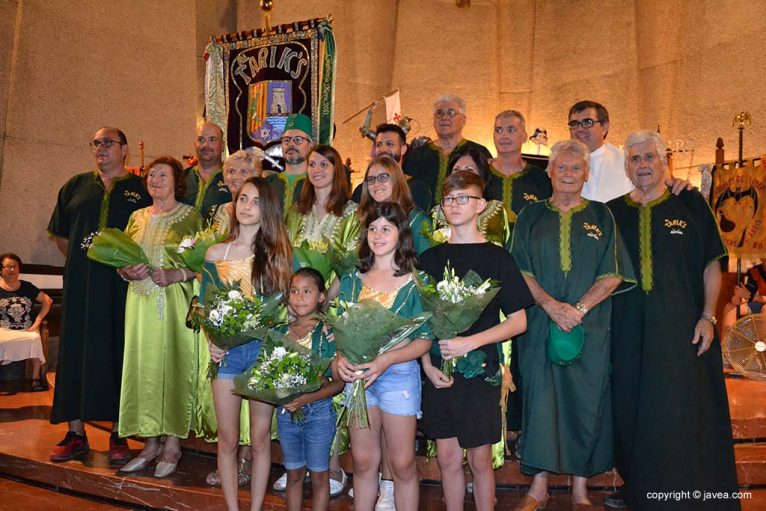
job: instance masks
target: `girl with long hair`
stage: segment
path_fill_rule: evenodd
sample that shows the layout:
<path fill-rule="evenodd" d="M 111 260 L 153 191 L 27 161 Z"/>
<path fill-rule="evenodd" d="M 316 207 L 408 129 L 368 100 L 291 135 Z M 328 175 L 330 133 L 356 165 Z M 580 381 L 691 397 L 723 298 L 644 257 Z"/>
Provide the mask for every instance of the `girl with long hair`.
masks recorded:
<path fill-rule="evenodd" d="M 203 297 L 206 285 L 211 281 L 220 286 L 224 283 L 239 282 L 241 292 L 246 295 L 271 295 L 278 292 L 288 294 L 292 257 L 290 244 L 284 226 L 277 196 L 264 178 L 252 177 L 245 182 L 234 197 L 235 215 L 232 220 L 230 237 L 224 242 L 212 246 L 207 252 L 201 293 Z M 237 451 L 239 437 L 241 397 L 233 394 L 233 378 L 247 369 L 255 362 L 261 347 L 261 340 L 254 339 L 248 343 L 225 351 L 209 343 L 212 362 L 219 362 L 226 358 L 226 363 L 222 364 L 213 383 L 213 396 L 218 426 L 218 470 L 228 511 L 238 510 Z M 271 419 L 274 406 L 250 399 L 250 430 L 252 455 L 251 510 L 259 510 L 263 504 L 271 465 L 270 438 Z"/>

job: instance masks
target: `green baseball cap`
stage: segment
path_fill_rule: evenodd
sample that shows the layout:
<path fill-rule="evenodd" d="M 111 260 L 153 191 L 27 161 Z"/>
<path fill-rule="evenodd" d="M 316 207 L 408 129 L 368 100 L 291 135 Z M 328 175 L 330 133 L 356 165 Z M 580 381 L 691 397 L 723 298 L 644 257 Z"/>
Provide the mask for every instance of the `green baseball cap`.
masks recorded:
<path fill-rule="evenodd" d="M 312 121 L 307 115 L 300 113 L 294 113 L 289 115 L 288 115 L 284 130 L 285 132 L 292 129 L 296 129 L 302 131 L 307 135 L 309 139 L 313 139 Z"/>

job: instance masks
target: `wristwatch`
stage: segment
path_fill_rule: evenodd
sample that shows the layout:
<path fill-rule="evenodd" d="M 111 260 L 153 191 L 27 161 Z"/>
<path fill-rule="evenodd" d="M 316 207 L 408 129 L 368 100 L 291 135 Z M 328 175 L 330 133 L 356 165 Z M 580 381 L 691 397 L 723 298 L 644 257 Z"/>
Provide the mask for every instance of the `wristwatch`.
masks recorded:
<path fill-rule="evenodd" d="M 588 313 L 590 309 L 580 302 L 577 302 L 574 306 L 576 310 L 577 310 L 583 313 L 584 315 Z"/>
<path fill-rule="evenodd" d="M 709 321 L 713 326 L 717 326 L 717 319 L 714 315 L 702 314 L 700 318 Z"/>

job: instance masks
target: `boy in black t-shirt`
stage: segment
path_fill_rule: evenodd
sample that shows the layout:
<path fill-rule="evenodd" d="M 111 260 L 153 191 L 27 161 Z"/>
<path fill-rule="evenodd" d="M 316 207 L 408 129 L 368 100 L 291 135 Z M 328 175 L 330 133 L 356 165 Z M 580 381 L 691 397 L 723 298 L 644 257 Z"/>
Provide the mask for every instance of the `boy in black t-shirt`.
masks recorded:
<path fill-rule="evenodd" d="M 437 442 L 437 461 L 441 472 L 444 497 L 448 509 L 462 509 L 465 493 L 465 481 L 462 467 L 463 449 L 467 449 L 467 457 L 473 477 L 473 490 L 477 510 L 494 509 L 495 486 L 491 446 L 501 439 L 500 385 L 486 380 L 497 374 L 500 363 L 498 344 L 526 331 L 526 315 L 524 308 L 533 305 L 533 299 L 511 255 L 502 248 L 487 241 L 477 228 L 477 218 L 487 205 L 482 197 L 483 183 L 480 177 L 470 172 L 454 172 L 445 180 L 442 207 L 452 230 L 447 243 L 429 249 L 420 256 L 421 268 L 438 282 L 442 279 L 445 266 L 449 263 L 461 279 L 471 269 L 483 279 L 491 278 L 499 282 L 501 289 L 471 328 L 456 338 L 439 340 L 439 348 L 443 359 L 457 358 L 477 349 L 487 354 L 484 373 L 469 379 L 455 371 L 452 378 L 447 378 L 440 370 L 440 357 L 435 349 L 420 358 L 427 378 L 423 388 L 423 431 Z M 500 323 L 501 309 L 507 318 Z"/>

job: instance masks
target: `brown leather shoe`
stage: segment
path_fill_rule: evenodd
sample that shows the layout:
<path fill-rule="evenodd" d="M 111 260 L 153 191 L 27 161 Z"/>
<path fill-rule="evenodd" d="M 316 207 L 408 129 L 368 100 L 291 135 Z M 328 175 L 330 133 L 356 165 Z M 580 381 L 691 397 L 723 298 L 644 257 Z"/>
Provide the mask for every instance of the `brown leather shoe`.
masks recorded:
<path fill-rule="evenodd" d="M 539 501 L 527 493 L 523 498 L 517 505 L 514 509 L 514 511 L 543 511 L 546 509 L 549 498 L 547 495 L 542 501 Z"/>

